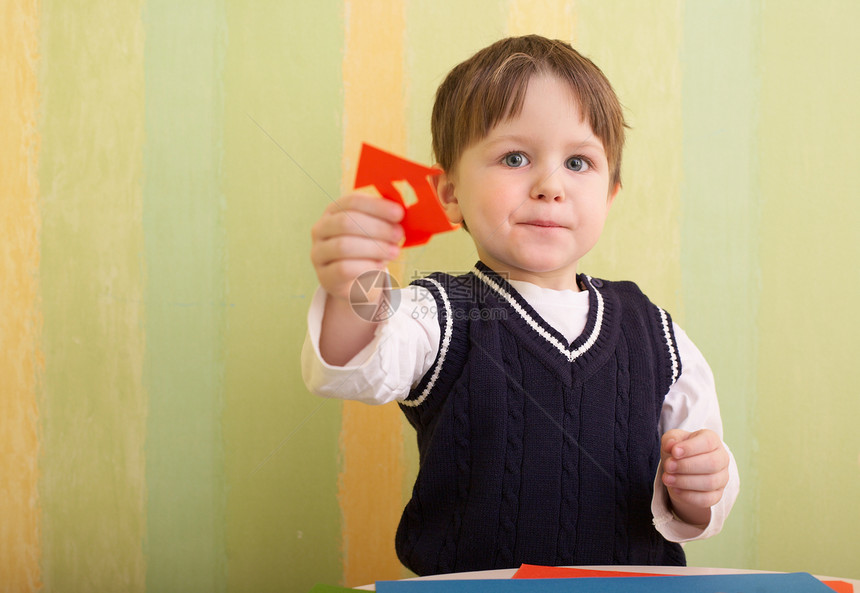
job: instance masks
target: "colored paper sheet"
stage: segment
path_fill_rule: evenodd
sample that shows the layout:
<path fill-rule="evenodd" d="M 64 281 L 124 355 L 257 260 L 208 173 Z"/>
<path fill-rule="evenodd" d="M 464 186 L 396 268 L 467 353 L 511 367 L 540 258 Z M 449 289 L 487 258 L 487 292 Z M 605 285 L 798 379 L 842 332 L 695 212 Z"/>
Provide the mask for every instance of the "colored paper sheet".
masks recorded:
<path fill-rule="evenodd" d="M 646 573 L 622 571 L 613 571 L 564 567 L 555 567 L 523 564 L 511 578 L 516 579 L 576 578 L 607 577 L 635 577 L 674 576 L 660 573 Z M 832 580 L 823 580 L 822 582 L 837 593 L 854 593 L 854 588 L 852 584 L 844 581 Z"/>
<path fill-rule="evenodd" d="M 854 593 L 854 588 L 853 584 L 845 581 L 835 580 L 823 580 L 822 582 L 830 588 L 838 593 Z"/>
<path fill-rule="evenodd" d="M 638 577 L 671 576 L 666 574 L 603 570 L 575 568 L 543 566 L 523 564 L 511 578 L 518 579 L 568 578 L 611 577 Z"/>
<path fill-rule="evenodd" d="M 550 579 L 470 580 L 402 581 L 381 581 L 376 583 L 376 592 L 383 593 L 654 593 L 688 593 L 692 591 L 699 593 L 717 593 L 729 591 L 755 591 L 759 593 L 832 593 L 831 589 L 808 573 L 778 573 L 774 574 L 757 574 L 604 578 Z"/>
<path fill-rule="evenodd" d="M 442 171 L 413 162 L 366 144 L 362 144 L 354 188 L 373 186 L 385 198 L 400 204 L 405 210 L 405 216 L 401 223 L 405 233 L 404 248 L 427 243 L 432 235 L 456 229 L 459 225 L 451 225 L 427 176 L 443 173 Z M 417 200 L 414 204 L 407 205 L 402 195 L 394 184 L 402 180 L 410 185 L 414 192 Z"/>

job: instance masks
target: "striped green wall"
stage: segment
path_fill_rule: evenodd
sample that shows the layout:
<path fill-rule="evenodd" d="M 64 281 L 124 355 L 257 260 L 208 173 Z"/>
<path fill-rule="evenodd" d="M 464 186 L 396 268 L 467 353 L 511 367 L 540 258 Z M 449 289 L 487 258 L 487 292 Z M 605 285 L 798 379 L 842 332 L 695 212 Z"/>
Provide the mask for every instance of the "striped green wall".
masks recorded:
<path fill-rule="evenodd" d="M 568 38 L 599 64 L 613 81 L 632 125 L 623 173 L 625 185 L 587 270 L 600 276 L 634 278 L 683 325 L 711 362 L 717 378 L 726 432 L 742 471 L 742 495 L 722 535 L 687 547 L 691 564 L 815 572 L 860 578 L 860 430 L 860 398 L 852 369 L 860 323 L 858 162 L 860 85 L 855 66 L 860 7 L 855 1 L 663 0 L 656 2 L 589 0 L 376 1 L 274 2 L 137 0 L 80 2 L 0 0 L 0 591 L 304 591 L 317 582 L 355 584 L 407 574 L 389 561 L 363 572 L 360 558 L 387 557 L 387 532 L 359 512 L 364 494 L 343 486 L 366 471 L 398 476 L 382 503 L 397 508 L 409 493 L 417 459 L 410 430 L 397 415 L 347 414 L 340 403 L 311 397 L 302 384 L 298 364 L 306 310 L 316 282 L 308 258 L 309 228 L 351 175 L 356 136 L 384 134 L 381 114 L 400 109 L 402 151 L 416 160 L 430 160 L 428 117 L 436 87 L 451 66 L 500 36 L 531 31 Z M 405 282 L 417 271 L 465 269 L 475 254 L 465 233 L 452 233 L 406 253 L 395 267 Z M 403 66 L 401 88 L 383 89 L 343 68 L 373 71 L 374 26 L 399 40 L 386 60 Z M 351 444 L 383 425 L 406 435 L 380 461 Z M 355 100 L 356 83 L 379 95 L 367 105 Z"/>
<path fill-rule="evenodd" d="M 223 66 L 226 37 L 224 6 L 219 1 L 147 1 L 142 13 L 145 32 L 143 71 L 145 86 L 145 129 L 142 178 L 145 285 L 143 293 L 146 350 L 142 383 L 148 398 L 145 445 L 147 500 L 144 548 L 147 589 L 154 591 L 224 591 L 226 571 L 224 531 L 226 485 L 221 422 L 224 410 L 224 342 L 228 303 L 226 298 L 225 199 L 222 188 L 223 116 Z"/>
<path fill-rule="evenodd" d="M 217 125 L 223 127 L 222 186 L 226 201 L 224 224 L 226 251 L 226 331 L 223 342 L 225 399 L 221 423 L 223 433 L 225 496 L 226 587 L 228 591 L 276 591 L 308 589 L 316 581 L 337 582 L 342 576 L 338 495 L 340 405 L 336 402 L 317 400 L 306 393 L 299 372 L 299 355 L 305 327 L 304 316 L 316 281 L 308 258 L 309 228 L 338 189 L 340 174 L 341 55 L 343 40 L 342 12 L 339 3 L 268 2 L 264 4 L 235 1 L 226 4 L 226 49 L 223 74 L 224 112 Z"/>
<path fill-rule="evenodd" d="M 760 151 L 759 176 L 761 220 L 758 227 L 761 293 L 758 320 L 757 398 L 755 411 L 757 444 L 759 563 L 779 569 L 796 566 L 828 573 L 860 574 L 860 504 L 860 432 L 856 425 L 860 410 L 856 375 L 857 335 L 860 328 L 860 255 L 858 190 L 860 179 L 856 146 L 860 133 L 856 107 L 860 102 L 860 82 L 850 56 L 858 54 L 857 25 L 860 21 L 860 3 L 829 0 L 808 11 L 802 2 L 789 2 L 783 7 L 766 4 L 761 24 L 760 55 L 762 77 L 758 129 Z"/>
<path fill-rule="evenodd" d="M 761 305 L 758 247 L 761 203 L 758 171 L 760 156 L 757 131 L 761 77 L 759 59 L 761 3 L 735 0 L 721 13 L 702 3 L 690 3 L 683 8 L 684 32 L 681 43 L 683 150 L 683 176 L 681 180 L 681 296 L 685 312 L 684 326 L 708 358 L 717 379 L 726 434 L 739 466 L 743 468 L 742 493 L 720 538 L 690 546 L 691 562 L 712 563 L 711 554 L 718 555 L 722 564 L 750 568 L 758 567 L 757 534 L 757 434 L 764 427 L 756 417 L 756 403 L 761 395 L 756 386 L 759 334 L 756 326 Z"/>

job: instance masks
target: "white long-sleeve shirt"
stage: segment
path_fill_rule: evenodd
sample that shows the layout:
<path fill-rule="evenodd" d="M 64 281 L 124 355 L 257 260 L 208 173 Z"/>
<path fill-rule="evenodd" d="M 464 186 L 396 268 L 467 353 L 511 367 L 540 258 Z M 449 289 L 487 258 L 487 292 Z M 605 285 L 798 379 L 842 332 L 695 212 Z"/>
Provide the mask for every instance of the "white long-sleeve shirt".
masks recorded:
<path fill-rule="evenodd" d="M 322 358 L 318 347 L 326 295 L 320 288 L 315 292 L 308 316 L 308 330 L 302 353 L 302 372 L 308 390 L 320 396 L 378 404 L 405 400 L 409 392 L 432 366 L 439 348 L 441 332 L 433 298 L 424 287 L 412 286 L 399 290 L 399 304 L 391 317 L 379 323 L 372 341 L 343 366 L 328 365 Z M 675 428 L 693 432 L 707 427 L 723 438 L 722 425 L 712 372 L 703 356 L 681 328 L 673 324 L 682 372 L 665 397 L 659 423 L 660 434 Z M 651 508 L 655 527 L 668 541 L 683 542 L 708 538 L 721 530 L 739 492 L 739 475 L 734 457 L 726 445 L 730 458 L 729 481 L 719 502 L 712 507 L 710 523 L 703 528 L 685 523 L 671 512 L 667 490 L 661 481 L 662 462 L 657 471 Z M 588 292 L 546 289 L 524 281 L 508 281 L 531 306 L 569 341 L 579 336 L 585 328 L 588 312 Z"/>

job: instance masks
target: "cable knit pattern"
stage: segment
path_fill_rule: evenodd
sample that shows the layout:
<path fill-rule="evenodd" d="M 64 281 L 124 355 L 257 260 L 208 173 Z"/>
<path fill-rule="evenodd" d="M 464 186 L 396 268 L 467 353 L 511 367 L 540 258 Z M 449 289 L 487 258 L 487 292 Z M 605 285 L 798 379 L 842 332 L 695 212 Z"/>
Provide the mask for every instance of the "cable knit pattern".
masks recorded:
<path fill-rule="evenodd" d="M 456 508 L 451 517 L 451 523 L 445 535 L 443 546 L 439 556 L 438 572 L 444 573 L 456 571 L 457 544 L 461 536 L 461 523 L 465 505 L 469 492 L 470 466 L 469 416 L 468 401 L 467 397 L 454 394 L 454 442 L 457 473 L 456 488 Z"/>
<path fill-rule="evenodd" d="M 620 559 L 628 557 L 629 542 L 627 529 L 624 524 L 629 511 L 627 502 L 630 486 L 629 479 L 630 475 L 629 456 L 629 438 L 628 429 L 630 421 L 630 370 L 627 364 L 627 345 L 620 339 L 619 351 L 621 355 L 617 357 L 616 378 L 617 389 L 615 413 L 615 441 L 614 445 L 615 465 L 615 505 L 616 509 L 613 563 L 621 563 Z"/>
<path fill-rule="evenodd" d="M 514 550 L 516 542 L 516 529 L 523 459 L 523 412 L 525 401 L 525 394 L 522 388 L 522 360 L 509 354 L 516 349 L 502 346 L 503 356 L 502 362 L 507 372 L 508 413 L 504 473 L 502 488 L 502 496 L 497 541 L 498 542 L 494 564 L 508 566 L 514 562 Z M 508 341 L 512 338 L 508 333 L 501 337 Z"/>
<path fill-rule="evenodd" d="M 574 556 L 577 544 L 577 514 L 579 494 L 579 475 L 577 470 L 578 466 L 579 453 L 578 444 L 572 436 L 579 433 L 579 422 L 578 412 L 581 395 L 580 390 L 573 390 L 564 398 L 563 430 L 564 434 L 569 436 L 564 441 L 562 448 L 562 460 L 561 503 L 559 507 L 559 533 L 556 558 L 551 564 L 558 565 L 565 565 L 565 559 Z"/>
<path fill-rule="evenodd" d="M 434 297 L 444 344 L 430 369 L 400 406 L 418 434 L 420 466 L 412 498 L 405 508 L 395 541 L 400 561 L 418 574 L 518 567 L 521 563 L 568 565 L 605 564 L 684 564 L 681 547 L 664 540 L 652 525 L 650 511 L 653 481 L 659 459 L 657 424 L 664 396 L 681 371 L 669 315 L 655 306 L 632 283 L 603 281 L 580 275 L 578 281 L 589 293 L 589 316 L 582 335 L 569 344 L 501 277 L 479 262 L 473 272 L 457 277 L 438 273 L 414 283 L 426 287 Z"/>

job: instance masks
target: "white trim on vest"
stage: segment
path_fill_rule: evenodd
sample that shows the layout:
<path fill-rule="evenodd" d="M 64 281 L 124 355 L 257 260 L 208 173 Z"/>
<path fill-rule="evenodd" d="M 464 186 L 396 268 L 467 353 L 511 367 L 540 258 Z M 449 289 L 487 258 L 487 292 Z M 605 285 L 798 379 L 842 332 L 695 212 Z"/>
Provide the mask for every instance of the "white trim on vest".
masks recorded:
<path fill-rule="evenodd" d="M 509 303 L 531 328 L 552 345 L 571 362 L 577 359 L 592 347 L 596 341 L 602 326 L 604 311 L 604 302 L 601 293 L 593 286 L 591 276 L 584 275 L 591 288 L 595 292 L 597 300 L 597 311 L 595 325 L 587 340 L 578 348 L 572 351 L 542 327 L 514 298 L 497 283 L 483 273 L 477 267 L 471 271 L 486 284 Z"/>
<path fill-rule="evenodd" d="M 674 343 L 671 334 L 667 314 L 662 308 L 658 307 L 657 308 L 659 312 L 663 329 L 664 338 L 666 342 L 671 361 L 672 373 L 671 385 L 675 383 L 679 376 L 679 370 L 678 357 Z"/>
<path fill-rule="evenodd" d="M 436 383 L 446 358 L 449 349 L 453 331 L 453 315 L 450 302 L 443 286 L 436 280 L 432 278 L 425 279 L 433 284 L 438 290 L 444 306 L 446 319 L 445 322 L 444 332 L 440 346 L 439 351 L 438 361 L 428 382 L 425 388 L 419 397 L 413 400 L 404 400 L 399 403 L 403 406 L 410 407 L 417 407 L 428 397 Z"/>

